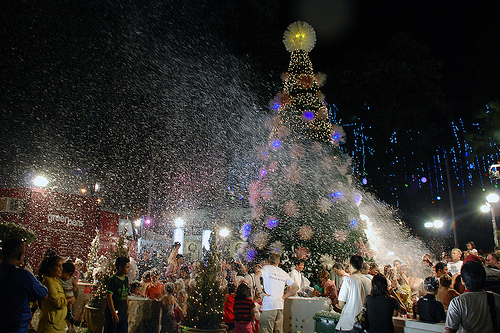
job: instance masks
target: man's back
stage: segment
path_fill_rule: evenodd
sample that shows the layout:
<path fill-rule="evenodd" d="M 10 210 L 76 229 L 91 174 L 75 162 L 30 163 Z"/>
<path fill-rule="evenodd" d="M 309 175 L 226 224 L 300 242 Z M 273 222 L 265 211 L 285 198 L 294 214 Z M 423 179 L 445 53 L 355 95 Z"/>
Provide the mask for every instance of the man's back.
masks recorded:
<path fill-rule="evenodd" d="M 5 263 L 0 263 L 0 327 L 7 332 L 21 332 L 27 330 L 31 314 L 29 304 L 30 298 L 43 299 L 47 294 L 47 289 L 38 282 L 31 273 L 23 269 L 18 268 L 13 265 Z"/>
<path fill-rule="evenodd" d="M 271 296 L 264 296 L 263 301 L 262 310 L 283 309 L 283 293 L 285 286 L 293 284 L 293 280 L 289 277 L 287 273 L 280 268 L 273 265 L 266 265 L 261 268 L 262 275 L 264 291 Z"/>
<path fill-rule="evenodd" d="M 471 333 L 494 332 L 493 328 L 492 321 L 487 299 L 487 295 L 485 291 L 478 291 L 476 292 L 467 292 L 453 299 L 450 303 L 446 319 L 446 328 L 458 330 L 461 325 L 464 329 L 463 333 Z M 497 320 L 500 324 L 500 295 L 491 292 L 495 301 Z"/>
<path fill-rule="evenodd" d="M 342 314 L 336 328 L 338 330 L 350 331 L 355 323 L 355 317 L 359 314 L 361 310 L 366 297 L 371 291 L 371 281 L 362 274 L 357 273 L 345 278 L 339 293 L 338 300 L 346 303 L 342 309 Z"/>

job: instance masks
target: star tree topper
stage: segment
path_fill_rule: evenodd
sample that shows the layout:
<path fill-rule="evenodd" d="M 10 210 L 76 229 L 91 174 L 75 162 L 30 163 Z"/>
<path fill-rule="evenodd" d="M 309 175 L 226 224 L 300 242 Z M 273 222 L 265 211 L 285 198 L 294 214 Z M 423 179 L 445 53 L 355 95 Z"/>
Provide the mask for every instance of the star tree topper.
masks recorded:
<path fill-rule="evenodd" d="M 296 50 L 303 50 L 307 52 L 311 51 L 315 45 L 316 41 L 316 35 L 315 31 L 312 26 L 305 22 L 301 21 L 296 21 L 288 26 L 284 34 L 284 43 L 286 47 L 287 51 L 292 52 Z"/>

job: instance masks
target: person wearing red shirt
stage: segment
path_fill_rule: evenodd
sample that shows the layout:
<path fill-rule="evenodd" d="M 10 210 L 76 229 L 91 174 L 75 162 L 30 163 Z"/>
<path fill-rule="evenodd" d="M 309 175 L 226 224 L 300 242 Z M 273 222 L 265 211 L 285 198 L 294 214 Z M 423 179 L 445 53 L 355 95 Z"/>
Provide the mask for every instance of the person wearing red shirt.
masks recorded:
<path fill-rule="evenodd" d="M 252 333 L 252 323 L 254 319 L 254 313 L 255 305 L 251 297 L 250 289 L 245 283 L 241 283 L 237 288 L 233 310 L 234 315 L 235 327 L 235 333 Z"/>
<path fill-rule="evenodd" d="M 234 284 L 230 283 L 227 288 L 227 293 L 226 298 L 224 304 L 223 320 L 224 322 L 227 326 L 227 332 L 229 333 L 234 332 L 235 320 L 233 310 L 235 299 L 235 293 L 236 287 Z"/>
<path fill-rule="evenodd" d="M 146 287 L 145 296 L 150 298 L 151 299 L 158 299 L 162 296 L 164 295 L 164 288 L 163 284 L 159 281 L 159 275 L 158 271 L 155 269 L 151 271 L 151 283 Z"/>

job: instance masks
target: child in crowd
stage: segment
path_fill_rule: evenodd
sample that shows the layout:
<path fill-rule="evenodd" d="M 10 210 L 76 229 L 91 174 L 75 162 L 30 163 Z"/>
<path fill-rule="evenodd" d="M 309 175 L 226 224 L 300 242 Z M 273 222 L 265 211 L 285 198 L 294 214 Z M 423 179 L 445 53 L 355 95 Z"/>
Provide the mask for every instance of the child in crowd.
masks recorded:
<path fill-rule="evenodd" d="M 166 294 L 162 296 L 159 300 L 162 306 L 161 325 L 160 333 L 169 333 L 178 331 L 177 323 L 175 319 L 175 309 L 180 309 L 174 296 L 174 291 L 175 287 L 173 282 L 168 282 L 166 285 Z"/>
<path fill-rule="evenodd" d="M 118 257 L 115 262 L 116 274 L 111 276 L 106 287 L 106 302 L 104 333 L 128 333 L 128 295 L 130 291 L 127 276 L 131 267 L 130 260 L 125 257 Z"/>
<path fill-rule="evenodd" d="M 436 296 L 436 300 L 437 299 L 442 302 L 443 305 L 445 310 L 447 310 L 450 302 L 454 298 L 461 295 L 457 292 L 457 291 L 451 288 L 452 279 L 449 275 L 445 274 L 444 274 L 439 278 L 439 282 L 441 287 Z"/>
<path fill-rule="evenodd" d="M 75 293 L 74 293 L 77 289 L 77 284 L 76 280 L 73 276 L 75 271 L 75 267 L 72 262 L 68 260 L 62 264 L 62 268 L 63 268 L 60 279 L 66 298 L 70 298 L 75 297 Z M 69 326 L 68 332 L 75 332 L 73 325 L 75 322 L 72 312 L 73 304 L 68 302 L 68 309 L 66 319 L 68 323 L 68 328 Z"/>
<path fill-rule="evenodd" d="M 255 304 L 251 298 L 251 294 L 250 289 L 245 283 L 241 283 L 238 287 L 236 292 L 234 304 L 233 308 L 234 320 L 234 333 L 252 333 L 252 323 L 254 319 L 254 314 Z"/>
<path fill-rule="evenodd" d="M 151 283 L 151 271 L 147 271 L 143 273 L 141 282 L 141 287 L 140 291 L 142 296 L 146 296 L 146 290 L 147 286 Z"/>
<path fill-rule="evenodd" d="M 177 323 L 180 324 L 184 319 L 184 318 L 187 314 L 187 303 L 188 295 L 186 291 L 187 290 L 180 290 L 178 293 L 177 301 L 179 306 L 179 308 L 175 310 L 175 318 Z"/>
<path fill-rule="evenodd" d="M 189 287 L 190 279 L 190 271 L 188 267 L 184 266 L 181 269 L 181 278 L 182 278 L 184 282 L 185 288 L 187 288 Z"/>
<path fill-rule="evenodd" d="M 155 269 L 154 268 L 151 272 L 151 282 L 147 287 L 145 292 L 145 296 L 150 298 L 153 299 L 158 299 L 164 295 L 164 285 L 160 282 L 159 281 L 159 272 Z"/>
<path fill-rule="evenodd" d="M 262 304 L 262 299 L 257 291 L 254 295 L 254 301 L 255 307 L 254 316 L 253 329 L 253 333 L 259 333 L 260 321 L 260 316 Z"/>
<path fill-rule="evenodd" d="M 227 332 L 229 333 L 234 332 L 235 323 L 233 310 L 235 298 L 235 293 L 236 287 L 233 283 L 229 283 L 227 287 L 227 291 L 226 298 L 224 302 L 223 320 L 227 327 Z"/>
<path fill-rule="evenodd" d="M 131 295 L 134 296 L 143 296 L 141 292 L 141 286 L 140 282 L 134 281 L 136 282 L 131 283 L 130 286 Z"/>
<path fill-rule="evenodd" d="M 436 299 L 436 295 L 438 291 L 439 285 L 439 281 L 434 277 L 430 276 L 425 279 L 423 284 L 426 291 L 426 295 L 420 299 L 417 303 L 417 312 L 420 319 L 422 322 L 436 323 L 444 321 L 446 317 L 445 311 L 442 303 Z"/>
<path fill-rule="evenodd" d="M 80 281 L 83 280 L 84 276 L 82 272 L 83 266 L 84 266 L 84 262 L 81 259 L 77 258 L 74 263 L 75 269 L 73 276 L 76 280 L 76 281 Z"/>
<path fill-rule="evenodd" d="M 185 290 L 185 287 L 184 280 L 180 278 L 181 279 L 177 279 L 174 283 L 174 296 L 178 298 L 179 294 L 179 293 L 181 290 Z"/>
<path fill-rule="evenodd" d="M 42 333 L 50 332 L 52 333 L 56 332 L 65 333 L 67 309 L 68 303 L 74 303 L 75 301 L 74 297 L 70 297 L 66 298 L 60 280 L 62 273 L 62 259 L 53 251 L 47 252 L 39 268 L 40 279 L 43 279 L 42 284 L 46 286 L 48 290 L 48 296 L 41 301 L 41 312 L 37 332 Z"/>

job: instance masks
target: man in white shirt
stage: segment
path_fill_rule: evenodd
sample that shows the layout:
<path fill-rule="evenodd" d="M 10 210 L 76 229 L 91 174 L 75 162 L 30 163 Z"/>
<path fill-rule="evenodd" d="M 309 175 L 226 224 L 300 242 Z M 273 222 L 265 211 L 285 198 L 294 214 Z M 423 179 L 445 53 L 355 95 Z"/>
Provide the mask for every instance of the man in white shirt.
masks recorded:
<path fill-rule="evenodd" d="M 298 292 L 303 290 L 303 285 L 302 276 L 301 272 L 302 272 L 305 266 L 305 261 L 303 260 L 297 259 L 295 263 L 295 267 L 291 270 L 289 274 L 288 274 L 290 277 L 299 288 Z M 297 293 L 293 294 L 296 295 L 296 294 Z"/>
<path fill-rule="evenodd" d="M 263 296 L 260 319 L 260 324 L 259 333 L 281 333 L 283 330 L 283 312 L 284 300 L 297 292 L 299 287 L 288 275 L 287 273 L 278 267 L 280 260 L 280 256 L 273 252 L 269 257 L 269 264 L 262 267 L 255 275 L 255 280 L 257 287 L 257 291 Z M 284 294 L 285 286 L 291 286 L 288 291 Z M 261 276 L 263 281 L 263 287 L 260 281 Z"/>
<path fill-rule="evenodd" d="M 459 248 L 455 248 L 451 251 L 451 255 L 452 261 L 447 264 L 448 268 L 448 270 L 452 275 L 459 274 L 463 263 L 461 260 L 462 252 Z"/>
<path fill-rule="evenodd" d="M 352 332 L 355 321 L 355 317 L 361 312 L 366 296 L 371 293 L 371 281 L 360 272 L 363 265 L 363 259 L 360 255 L 355 255 L 350 258 L 349 264 L 351 275 L 345 278 L 340 289 L 338 297 L 339 308 L 342 309 L 341 316 L 336 327 L 336 333 L 343 333 Z"/>
<path fill-rule="evenodd" d="M 483 290 L 486 278 L 486 273 L 482 263 L 475 261 L 469 261 L 462 266 L 461 275 L 464 283 L 467 289 L 463 294 L 452 299 L 449 305 L 445 325 L 446 332 L 454 333 L 458 331 L 460 327 L 463 327 L 463 333 L 472 332 L 494 332 L 493 322 L 487 295 L 491 295 L 492 302 L 496 310 L 497 323 L 500 323 L 500 295 L 493 293 L 487 292 Z"/>

